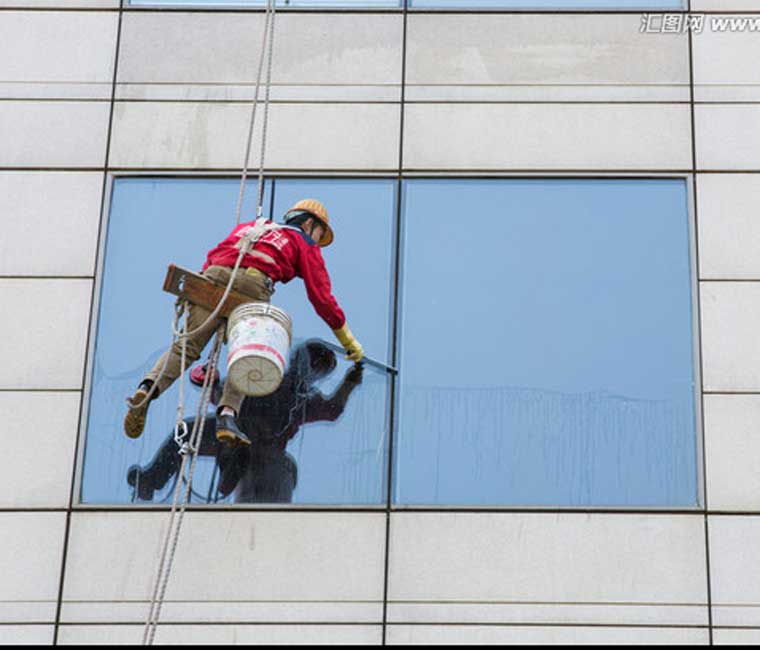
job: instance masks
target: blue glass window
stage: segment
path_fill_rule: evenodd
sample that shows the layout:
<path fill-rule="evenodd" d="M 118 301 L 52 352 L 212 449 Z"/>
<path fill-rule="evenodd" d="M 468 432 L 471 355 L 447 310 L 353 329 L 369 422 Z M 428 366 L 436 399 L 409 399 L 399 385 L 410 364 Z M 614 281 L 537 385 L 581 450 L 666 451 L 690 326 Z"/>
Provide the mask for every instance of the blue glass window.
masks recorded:
<path fill-rule="evenodd" d="M 161 290 L 168 262 L 199 271 L 207 251 L 227 236 L 233 225 L 239 182 L 234 179 L 133 179 L 115 180 L 109 219 L 91 384 L 81 498 L 87 504 L 161 503 L 170 500 L 179 462 L 176 446 L 171 438 L 179 390 L 179 381 L 150 406 L 146 430 L 138 440 L 127 439 L 122 430 L 127 398 L 170 342 L 174 297 Z M 329 328 L 314 314 L 300 279 L 286 285 L 278 284 L 272 302 L 288 311 L 294 322 L 292 371 L 303 367 L 304 354 L 318 348 L 330 372 L 324 376 L 298 375 L 298 389 L 277 400 L 243 404 L 246 430 L 259 441 L 250 455 L 228 454 L 210 435 L 205 437 L 193 485 L 192 502 L 336 504 L 376 504 L 384 501 L 387 470 L 389 381 L 386 374 L 368 367 L 359 377 L 351 364 L 321 348 L 314 339 L 334 340 Z M 388 358 L 393 226 L 397 200 L 395 181 L 278 180 L 267 184 L 265 203 L 278 219 L 298 198 L 319 198 L 327 206 L 336 237 L 324 254 L 335 294 L 368 352 L 380 359 Z M 186 415 L 191 418 L 198 405 L 198 390 L 186 382 Z M 249 187 L 244 214 L 254 213 L 255 181 Z"/>
<path fill-rule="evenodd" d="M 691 506 L 697 504 L 697 437 L 692 319 L 692 268 L 686 183 L 680 179 L 585 180 L 580 179 L 409 180 L 404 183 L 400 301 L 398 405 L 394 471 L 395 504 L 559 506 Z M 146 433 L 135 442 L 123 435 L 124 401 L 169 342 L 173 297 L 159 290 L 169 261 L 198 270 L 208 250 L 229 232 L 239 183 L 233 179 L 118 179 L 113 188 L 92 372 L 81 501 L 94 504 L 157 503 L 170 499 L 179 459 L 171 436 L 179 384 L 151 406 Z M 277 438 L 283 445 L 260 445 L 250 459 L 227 458 L 207 435 L 194 484 L 193 502 L 249 503 L 380 504 L 385 498 L 391 382 L 386 374 L 366 366 L 361 377 L 340 357 L 326 376 L 312 377 L 294 394 L 248 404 L 243 424 L 262 439 Z M 267 184 L 265 205 L 278 217 L 299 198 L 316 197 L 327 203 L 337 236 L 325 256 L 336 294 L 369 355 L 390 363 L 396 181 L 389 180 L 279 179 Z M 278 286 L 273 302 L 289 311 L 295 324 L 293 368 L 300 368 L 319 338 L 332 343 L 332 334 L 307 301 L 301 281 Z M 197 406 L 198 389 L 187 385 L 187 417 Z M 255 188 L 251 184 L 245 213 L 251 214 Z"/>
<path fill-rule="evenodd" d="M 558 506 L 694 506 L 697 502 L 697 449 L 689 213 L 685 180 L 411 180 L 404 186 L 400 403 L 394 471 L 394 500 L 400 504 Z"/>
<path fill-rule="evenodd" d="M 619 10 L 635 10 L 660 9 L 683 10 L 686 6 L 682 0 L 409 0 L 409 8 L 432 9 L 458 9 L 462 10 L 495 9 L 530 9 L 556 11 L 582 9 Z"/>

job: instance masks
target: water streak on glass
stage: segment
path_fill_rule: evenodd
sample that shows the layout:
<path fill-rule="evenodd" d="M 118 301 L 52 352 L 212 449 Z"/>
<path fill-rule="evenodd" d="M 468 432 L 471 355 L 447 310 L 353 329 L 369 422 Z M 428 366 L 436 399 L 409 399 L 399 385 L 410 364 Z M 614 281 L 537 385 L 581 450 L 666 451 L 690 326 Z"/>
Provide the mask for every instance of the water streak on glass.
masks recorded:
<path fill-rule="evenodd" d="M 694 506 L 697 502 L 696 433 L 689 218 L 684 180 L 554 180 L 408 180 L 402 205 L 404 219 L 399 428 L 395 465 L 394 501 L 403 504 L 557 506 Z"/>

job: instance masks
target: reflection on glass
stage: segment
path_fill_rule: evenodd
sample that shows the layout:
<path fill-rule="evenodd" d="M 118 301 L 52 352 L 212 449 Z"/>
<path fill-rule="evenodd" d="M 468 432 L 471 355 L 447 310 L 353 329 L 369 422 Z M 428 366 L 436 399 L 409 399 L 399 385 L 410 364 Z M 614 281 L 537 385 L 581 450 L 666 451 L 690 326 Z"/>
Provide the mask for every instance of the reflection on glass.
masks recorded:
<path fill-rule="evenodd" d="M 342 417 L 351 394 L 362 384 L 363 366 L 354 365 L 349 368 L 332 394 L 327 396 L 317 387 L 319 383 L 335 371 L 337 364 L 335 353 L 318 341 L 309 341 L 294 348 L 284 379 L 278 390 L 269 396 L 257 398 L 247 397 L 243 403 L 238 425 L 252 442 L 252 446 L 235 449 L 219 444 L 216 439 L 216 417 L 210 414 L 205 423 L 199 453 L 201 457 L 211 457 L 217 460 L 215 480 L 211 481 L 206 495 L 194 495 L 207 503 L 216 503 L 230 496 L 235 503 L 290 503 L 297 484 L 297 461 L 287 450 L 288 444 L 306 423 L 335 422 Z M 146 467 L 134 466 L 127 471 L 127 482 L 135 491 L 135 500 L 153 501 L 156 492 L 163 490 L 171 479 L 175 479 L 182 460 L 172 430 L 155 456 Z M 223 382 L 217 382 L 212 393 L 212 404 L 217 405 L 222 392 Z M 187 418 L 188 430 L 192 430 L 195 418 Z"/>
<path fill-rule="evenodd" d="M 171 498 L 174 450 L 165 442 L 176 417 L 179 381 L 151 404 L 145 432 L 138 440 L 127 439 L 122 430 L 126 399 L 169 343 L 174 298 L 160 289 L 169 262 L 199 270 L 208 250 L 230 233 L 239 182 L 233 179 L 120 179 L 115 182 L 109 221 L 89 406 L 82 488 L 83 503 L 122 504 L 136 500 L 158 503 Z M 331 372 L 304 373 L 304 341 L 316 338 L 332 339 L 332 333 L 313 311 L 300 280 L 285 286 L 278 284 L 271 302 L 287 310 L 294 322 L 293 352 L 300 352 L 287 374 L 299 386 L 288 409 L 327 400 L 332 414 L 294 418 L 290 428 L 282 426 L 283 395 L 277 403 L 247 400 L 242 423 L 260 443 L 249 459 L 250 477 L 241 477 L 228 492 L 231 465 L 225 465 L 227 483 L 219 484 L 220 466 L 229 459 L 216 448 L 214 436 L 205 438 L 193 485 L 193 500 L 248 503 L 281 502 L 324 504 L 375 504 L 383 501 L 387 448 L 388 378 L 382 373 L 367 367 L 361 385 L 348 402 L 348 385 L 359 385 L 353 365 L 339 358 Z M 358 338 L 378 356 L 387 355 L 391 257 L 395 188 L 393 181 L 311 181 L 276 182 L 275 215 L 282 215 L 296 200 L 279 207 L 280 197 L 288 202 L 289 187 L 301 197 L 319 198 L 326 204 L 336 236 L 333 244 L 323 251 L 336 296 Z M 266 476 L 298 465 L 298 478 L 290 490 L 268 491 Z M 197 411 L 199 391 L 186 386 L 185 414 L 189 416 Z M 248 192 L 244 214 L 255 212 L 255 181 Z M 353 271 L 367 260 L 374 262 L 361 277 Z M 272 205 L 273 182 L 267 185 L 265 205 Z M 273 457 L 275 446 L 261 442 L 276 437 L 282 445 Z M 151 484 L 136 479 L 152 467 Z M 208 431 L 213 432 L 214 418 L 208 417 Z M 372 220 L 369 229 L 363 222 L 364 217 Z M 222 376 L 227 365 L 222 354 Z"/>
<path fill-rule="evenodd" d="M 689 506 L 697 504 L 696 440 L 690 248 L 686 186 L 683 180 L 412 180 L 405 184 L 400 373 L 401 388 L 394 490 L 395 502 L 405 504 L 557 506 Z"/>

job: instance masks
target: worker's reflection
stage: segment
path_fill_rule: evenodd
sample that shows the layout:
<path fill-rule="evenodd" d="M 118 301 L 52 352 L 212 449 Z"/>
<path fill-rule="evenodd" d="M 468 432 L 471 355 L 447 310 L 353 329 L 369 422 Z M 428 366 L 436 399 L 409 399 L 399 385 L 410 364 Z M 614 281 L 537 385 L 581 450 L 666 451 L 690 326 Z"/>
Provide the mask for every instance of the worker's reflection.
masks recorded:
<path fill-rule="evenodd" d="M 337 420 L 343 413 L 351 393 L 362 381 L 362 365 L 354 365 L 349 369 L 340 385 L 331 396 L 326 397 L 314 385 L 335 370 L 337 364 L 334 352 L 318 341 L 308 341 L 294 349 L 289 366 L 279 390 L 268 396 L 244 399 L 238 421 L 241 429 L 252 441 L 252 445 L 235 449 L 219 444 L 216 439 L 216 416 L 207 417 L 198 455 L 217 457 L 219 473 L 218 488 L 203 497 L 206 501 L 213 502 L 234 492 L 233 500 L 237 503 L 290 503 L 297 481 L 297 468 L 294 458 L 285 450 L 288 443 L 305 423 Z M 169 436 L 147 467 L 132 466 L 128 472 L 127 481 L 135 490 L 135 498 L 152 502 L 155 491 L 162 489 L 178 471 L 182 460 L 172 434 Z M 218 381 L 215 386 L 212 401 L 222 394 L 222 386 Z M 195 423 L 193 418 L 186 420 L 190 431 Z"/>

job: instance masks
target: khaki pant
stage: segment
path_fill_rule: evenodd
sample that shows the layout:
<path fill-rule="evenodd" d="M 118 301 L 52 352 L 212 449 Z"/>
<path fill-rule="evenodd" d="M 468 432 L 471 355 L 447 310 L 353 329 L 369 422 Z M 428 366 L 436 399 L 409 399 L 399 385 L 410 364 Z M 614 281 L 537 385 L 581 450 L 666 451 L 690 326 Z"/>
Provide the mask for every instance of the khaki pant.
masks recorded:
<path fill-rule="evenodd" d="M 177 341 L 164 353 L 144 379 L 156 382 L 161 394 L 170 387 L 180 374 L 182 349 L 181 342 Z M 247 269 L 240 268 L 237 273 L 233 285 L 234 290 L 250 297 L 252 301 L 269 302 L 273 292 L 271 280 L 264 274 L 253 268 Z M 188 368 L 196 361 L 222 321 L 222 318 L 216 318 L 194 336 L 187 339 L 186 352 L 186 367 Z M 218 406 L 227 406 L 239 413 L 242 402 L 245 396 L 233 389 L 231 382 L 225 382 L 222 396 Z M 233 269 L 220 266 L 210 266 L 202 275 L 218 284 L 226 287 Z M 189 307 L 188 331 L 194 330 L 206 320 L 211 312 L 192 303 Z M 158 379 L 167 355 L 169 357 L 164 374 Z"/>

